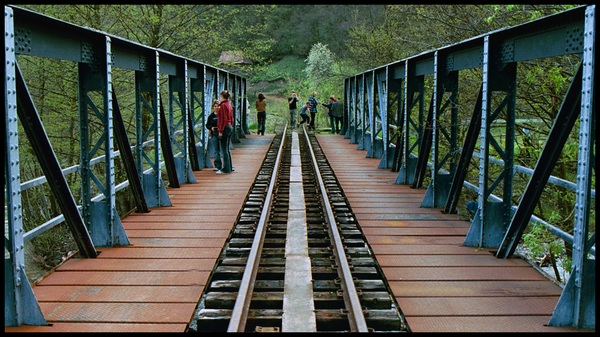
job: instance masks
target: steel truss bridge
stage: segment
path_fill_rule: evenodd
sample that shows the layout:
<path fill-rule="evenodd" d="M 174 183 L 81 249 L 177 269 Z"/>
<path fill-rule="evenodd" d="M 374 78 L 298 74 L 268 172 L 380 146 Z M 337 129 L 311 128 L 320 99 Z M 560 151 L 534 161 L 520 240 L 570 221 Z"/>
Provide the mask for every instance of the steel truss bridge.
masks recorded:
<path fill-rule="evenodd" d="M 497 248 L 496 258 L 507 258 L 513 255 L 529 222 L 541 225 L 560 240 L 572 245 L 572 269 L 549 325 L 595 329 L 595 225 L 589 224 L 595 212 L 595 106 L 594 102 L 595 52 L 595 5 L 586 5 L 513 27 L 490 32 L 461 42 L 404 59 L 351 76 L 344 81 L 345 116 L 342 133 L 372 158 L 381 158 L 379 168 L 398 172 L 395 183 L 427 188 L 421 207 L 443 208 L 446 213 L 456 213 L 459 200 L 469 190 L 476 195 L 474 218 L 463 245 Z M 130 244 L 117 211 L 116 192 L 124 190 L 131 194 L 138 212 L 171 205 L 164 180 L 172 187 L 196 182 L 192 172 L 211 166 L 205 122 L 213 101 L 224 88 L 231 92 L 235 119 L 234 144 L 247 133 L 246 79 L 229 71 L 102 32 L 72 24 L 14 6 L 5 6 L 5 228 L 5 326 L 47 324 L 25 274 L 24 244 L 61 223 L 67 224 L 82 257 L 96 258 L 96 247 L 111 247 Z M 517 78 L 519 62 L 573 55 L 579 60 L 535 167 L 518 166 L 514 158 L 517 126 L 516 105 L 519 88 Z M 76 70 L 80 163 L 63 169 L 50 141 L 18 60 L 27 57 L 72 61 Z M 565 231 L 532 214 L 548 183 L 575 194 L 574 229 Z M 29 230 L 25 230 L 21 192 L 40 185 L 47 185 L 63 213 Z M 576 180 L 571 182 L 551 175 L 572 132 L 577 132 L 578 143 Z M 480 76 L 480 86 L 475 92 L 469 120 L 461 130 L 458 109 L 467 93 L 458 83 L 465 71 L 475 69 Z M 133 135 L 126 134 L 120 95 L 126 91 L 116 89 L 115 73 L 129 75 L 136 128 Z M 28 181 L 21 181 L 20 140 L 28 140 L 44 175 Z M 515 199 L 514 177 L 518 173 L 529 177 L 523 193 Z M 77 203 L 69 183 L 68 175 L 79 175 L 81 194 Z M 476 181 L 468 181 L 468 173 L 475 172 Z M 502 134 L 491 132 L 501 124 Z"/>

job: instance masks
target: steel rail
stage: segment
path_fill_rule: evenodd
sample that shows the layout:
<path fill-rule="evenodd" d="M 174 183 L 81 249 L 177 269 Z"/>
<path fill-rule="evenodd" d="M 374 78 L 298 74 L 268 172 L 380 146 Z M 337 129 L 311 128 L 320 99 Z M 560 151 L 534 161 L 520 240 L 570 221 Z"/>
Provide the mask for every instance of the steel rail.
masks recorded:
<path fill-rule="evenodd" d="M 283 131 L 282 140 L 279 147 L 265 201 L 267 203 L 263 206 L 253 241 L 239 289 L 233 309 L 227 332 L 244 332 L 253 291 L 263 246 L 267 226 L 266 225 L 273 199 L 273 192 L 277 177 L 283 151 L 282 150 L 286 140 L 287 124 Z"/>
<path fill-rule="evenodd" d="M 318 165 L 308 134 L 305 129 L 304 134 L 309 148 L 315 170 L 315 174 L 322 196 L 323 203 L 326 210 L 330 233 L 333 239 L 333 243 L 336 254 L 335 258 L 338 264 L 343 290 L 343 296 L 347 305 L 350 327 L 353 332 L 369 332 L 357 291 L 355 287 L 353 279 L 347 259 L 331 205 L 328 199 L 328 195 Z"/>

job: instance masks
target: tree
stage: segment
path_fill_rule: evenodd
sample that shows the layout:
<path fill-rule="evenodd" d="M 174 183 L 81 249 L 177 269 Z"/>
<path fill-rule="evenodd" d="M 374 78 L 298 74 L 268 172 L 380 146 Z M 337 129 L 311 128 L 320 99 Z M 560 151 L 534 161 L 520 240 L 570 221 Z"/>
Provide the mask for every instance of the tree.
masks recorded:
<path fill-rule="evenodd" d="M 309 79 L 318 82 L 330 74 L 334 63 L 334 56 L 327 46 L 319 42 L 312 47 L 308 56 L 305 61 L 307 65 L 305 69 Z"/>

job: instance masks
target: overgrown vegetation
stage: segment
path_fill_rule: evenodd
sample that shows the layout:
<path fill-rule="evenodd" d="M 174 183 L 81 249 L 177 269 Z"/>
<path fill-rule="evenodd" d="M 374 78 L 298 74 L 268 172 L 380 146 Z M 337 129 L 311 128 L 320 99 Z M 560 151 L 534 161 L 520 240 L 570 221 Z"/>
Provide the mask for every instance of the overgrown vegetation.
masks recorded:
<path fill-rule="evenodd" d="M 255 130 L 254 100 L 260 91 L 268 98 L 267 132 L 278 130 L 288 119 L 287 98 L 291 90 L 295 90 L 304 102 L 314 90 L 319 100 L 325 102 L 329 96 L 343 97 L 343 79 L 360 72 L 501 28 L 512 26 L 573 7 L 569 5 L 246 5 L 175 5 L 165 4 L 131 5 L 80 4 L 76 5 L 27 5 L 23 7 L 78 25 L 89 27 L 232 71 L 249 79 L 247 90 L 250 107 L 249 128 Z M 530 168 L 534 167 L 578 61 L 578 57 L 567 56 L 519 64 L 515 163 Z M 79 164 L 79 139 L 76 65 L 67 61 L 45 60 L 20 56 L 19 63 L 62 167 Z M 573 231 L 574 193 L 555 187 L 548 187 L 535 213 L 568 233 Z M 40 187 L 23 194 L 25 228 L 30 229 L 59 214 L 59 209 L 49 192 Z M 68 242 L 64 229 L 45 233 L 49 238 L 37 238 L 28 244 L 37 264 L 44 268 L 55 265 L 73 248 L 72 244 L 52 244 L 48 242 Z M 565 266 L 569 266 L 570 248 L 533 225 L 522 239 L 537 260 L 548 255 L 562 259 Z M 463 140 L 481 80 L 481 72 L 476 69 L 460 73 L 459 139 Z M 113 68 L 116 91 L 129 135 L 135 133 L 132 74 Z M 577 132 L 574 131 L 553 174 L 574 182 L 577 162 Z M 21 136 L 21 181 L 27 181 L 43 174 L 27 141 Z M 219 64 L 219 57 L 223 51 L 240 53 L 251 60 L 252 64 Z M 513 197 L 515 204 L 528 181 L 528 176 L 516 174 Z M 81 197 L 79 177 L 74 173 L 68 177 L 71 190 L 78 204 Z M 126 190 L 120 192 L 119 213 L 125 214 L 132 203 Z M 316 126 L 323 127 L 328 123 L 324 109 L 320 107 Z M 466 180 L 476 182 L 478 173 L 474 170 Z M 466 191 L 463 205 L 473 197 Z M 478 167 L 477 161 L 473 160 L 471 167 Z M 595 220 L 592 216 L 592 227 L 595 232 Z M 431 79 L 427 79 L 427 86 L 431 86 Z"/>

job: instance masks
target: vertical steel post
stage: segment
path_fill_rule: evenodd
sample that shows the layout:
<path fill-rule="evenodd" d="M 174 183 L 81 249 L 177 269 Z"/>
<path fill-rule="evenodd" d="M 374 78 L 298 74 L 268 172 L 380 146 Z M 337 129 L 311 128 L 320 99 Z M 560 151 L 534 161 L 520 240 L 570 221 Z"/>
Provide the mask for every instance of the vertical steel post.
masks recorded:
<path fill-rule="evenodd" d="M 142 70 L 136 72 L 136 99 L 137 125 L 137 140 L 136 149 L 138 156 L 139 169 L 143 184 L 145 197 L 149 207 L 170 206 L 171 203 L 162 180 L 160 159 L 161 157 L 161 142 L 159 100 L 159 54 L 157 50 L 145 57 L 140 59 Z M 143 152 L 143 142 L 152 135 L 152 157 Z M 153 117 L 151 122 L 148 126 L 148 130 L 143 129 L 143 119 Z M 143 173 L 145 162 L 153 171 L 150 173 Z M 144 116 L 144 107 L 150 116 Z"/>
<path fill-rule="evenodd" d="M 438 180 L 440 167 L 439 158 L 439 146 L 441 125 L 439 120 L 441 112 L 440 103 L 441 103 L 444 89 L 443 90 L 444 74 L 442 72 L 439 51 L 434 51 L 434 59 L 433 90 L 431 104 L 432 104 L 431 145 L 431 157 L 433 161 L 433 165 L 431 169 L 431 180 L 421 204 L 421 207 L 439 207 L 438 202 L 438 196 L 439 184 Z M 418 159 L 422 162 L 427 162 L 427 157 Z M 424 165 L 417 170 L 423 170 L 426 168 L 426 164 L 422 164 Z"/>
<path fill-rule="evenodd" d="M 190 138 L 190 146 L 194 147 L 196 154 L 196 166 L 195 170 L 201 170 L 204 166 L 204 157 L 205 145 L 203 142 L 203 136 L 205 128 L 205 120 L 204 115 L 203 100 L 202 96 L 204 92 L 204 71 L 202 66 L 201 71 L 196 71 L 200 78 L 190 78 L 190 97 L 189 101 L 190 107 L 190 131 L 191 129 Z M 196 128 L 200 128 L 197 132 Z M 196 94 L 200 92 L 200 95 Z"/>
<path fill-rule="evenodd" d="M 82 190 L 82 216 L 89 229 L 91 237 L 97 247 L 112 247 L 118 245 L 129 245 L 129 241 L 123 228 L 116 208 L 115 173 L 114 156 L 115 158 L 112 98 L 111 37 L 103 37 L 102 44 L 84 45 L 84 49 L 89 49 L 82 56 L 82 61 L 78 65 L 78 82 L 79 88 L 78 92 L 80 129 L 80 146 Z M 101 179 L 94 179 L 95 175 L 91 168 L 90 164 L 97 148 L 104 148 L 105 165 L 103 186 L 98 186 L 103 194 L 102 200 L 93 200 L 91 193 L 92 183 L 100 184 Z M 93 147 L 89 126 L 93 124 L 89 120 L 90 116 L 96 116 L 100 119 L 103 131 Z M 89 92 L 100 92 L 102 99 L 102 110 L 98 109 Z M 97 113 L 90 115 L 90 109 Z"/>
<path fill-rule="evenodd" d="M 183 60 L 177 64 L 176 75 L 169 75 L 168 80 L 168 113 L 169 119 L 168 128 L 171 147 L 179 150 L 182 155 L 174 156 L 175 167 L 178 180 L 181 183 L 195 183 L 196 181 L 191 170 L 190 164 L 187 158 L 189 150 L 188 143 L 188 131 L 181 134 L 181 142 L 179 142 L 176 132 L 180 128 L 184 131 L 188 129 L 189 124 L 187 111 L 188 101 L 188 78 L 187 61 Z"/>
<path fill-rule="evenodd" d="M 5 261 L 4 266 L 5 300 L 4 321 L 5 326 L 19 326 L 23 324 L 36 325 L 47 325 L 46 321 L 32 290 L 25 272 L 23 229 L 23 222 L 19 157 L 18 124 L 16 78 L 16 65 L 14 16 L 12 8 L 4 6 L 5 16 L 4 24 L 5 40 L 5 74 L 4 78 L 5 90 L 5 111 L 4 116 L 5 120 L 4 137 L 6 147 L 4 153 L 5 158 L 4 169 L 5 175 L 4 179 L 6 204 L 5 225 Z"/>
<path fill-rule="evenodd" d="M 512 55 L 509 48 L 490 40 L 490 35 L 484 37 L 483 61 L 482 108 L 482 117 L 480 137 L 480 154 L 478 200 L 478 207 L 464 244 L 466 246 L 472 246 L 498 248 L 504 236 L 512 215 L 512 187 L 514 160 L 514 136 L 516 97 L 516 63 L 512 62 Z M 503 169 L 493 182 L 489 183 L 489 167 L 490 145 L 502 159 L 504 163 Z M 499 116 L 502 111 L 505 111 L 505 140 L 503 148 L 496 140 L 491 131 L 491 123 Z M 488 200 L 494 189 L 502 183 L 503 197 L 500 202 Z M 492 91 L 504 92 L 505 96 L 494 110 L 492 110 Z"/>
<path fill-rule="evenodd" d="M 356 138 L 358 146 L 357 145 L 357 150 L 365 150 L 364 143 L 366 128 L 365 88 L 365 75 L 364 73 L 360 75 L 360 79 L 357 84 L 358 84 L 358 88 L 357 96 L 358 94 L 357 127 L 357 133 Z"/>
<path fill-rule="evenodd" d="M 377 80 L 379 91 L 378 89 L 380 123 L 382 136 L 381 147 L 375 155 L 381 158 L 378 168 L 388 169 L 391 168 L 391 164 L 389 150 L 390 143 L 389 134 L 389 107 L 389 89 L 390 85 L 389 66 L 386 66 L 384 73 L 380 72 Z"/>
<path fill-rule="evenodd" d="M 585 329 L 595 329 L 596 311 L 595 280 L 596 270 L 595 258 L 589 256 L 590 247 L 595 246 L 595 232 L 590 236 L 590 211 L 592 180 L 595 169 L 594 165 L 596 142 L 596 121 L 594 100 L 595 92 L 594 82 L 595 66 L 595 6 L 588 6 L 585 13 L 584 34 L 584 43 L 582 65 L 583 66 L 579 126 L 579 147 L 577 163 L 577 190 L 574 213 L 574 235 L 571 275 L 556 306 L 549 322 L 549 326 L 572 326 Z"/>
<path fill-rule="evenodd" d="M 346 139 L 350 138 L 350 132 L 349 134 L 350 126 L 350 118 L 351 114 L 350 113 L 352 105 L 350 101 L 351 93 L 351 77 L 344 79 L 344 113 L 342 119 L 342 129 L 339 133 L 345 136 L 343 137 Z"/>
<path fill-rule="evenodd" d="M 350 139 L 350 144 L 355 144 L 356 122 L 356 76 L 354 76 L 349 79 L 349 87 L 348 94 L 349 96 L 347 100 L 348 102 L 348 109 L 347 114 L 348 118 L 346 123 L 347 125 L 347 129 L 344 137 Z"/>

